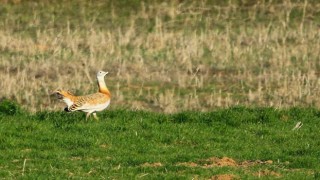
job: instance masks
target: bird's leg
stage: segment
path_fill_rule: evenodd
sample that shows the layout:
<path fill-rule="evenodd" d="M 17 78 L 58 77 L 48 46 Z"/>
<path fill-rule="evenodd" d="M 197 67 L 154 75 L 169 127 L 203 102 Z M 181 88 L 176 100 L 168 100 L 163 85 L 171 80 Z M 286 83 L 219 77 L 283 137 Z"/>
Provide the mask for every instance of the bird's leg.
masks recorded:
<path fill-rule="evenodd" d="M 97 113 L 93 113 L 94 118 L 98 121 L 99 119 L 96 114 Z"/>
<path fill-rule="evenodd" d="M 89 111 L 86 115 L 86 121 L 88 121 L 88 119 L 91 113 Z"/>

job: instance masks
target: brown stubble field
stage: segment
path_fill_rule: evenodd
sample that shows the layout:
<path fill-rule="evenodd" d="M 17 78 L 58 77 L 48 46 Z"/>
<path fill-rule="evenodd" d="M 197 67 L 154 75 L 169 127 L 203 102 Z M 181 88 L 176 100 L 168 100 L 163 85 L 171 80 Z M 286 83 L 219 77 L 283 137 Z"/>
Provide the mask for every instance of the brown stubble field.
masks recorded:
<path fill-rule="evenodd" d="M 60 110 L 65 106 L 50 95 L 52 91 L 58 88 L 68 89 L 80 95 L 97 91 L 95 75 L 98 70 L 110 71 L 105 80 L 113 95 L 111 108 L 120 108 L 139 109 L 164 112 L 168 113 L 187 110 L 207 111 L 217 108 L 237 105 L 252 106 L 272 106 L 282 108 L 292 106 L 320 106 L 319 80 L 320 66 L 319 56 L 320 50 L 320 4 L 315 1 L 298 1 L 288 0 L 280 2 L 264 1 L 229 1 L 224 3 L 212 1 L 167 1 L 163 2 L 151 1 L 124 1 L 120 3 L 112 1 L 18 1 L 2 0 L 0 6 L 0 97 L 14 100 L 30 111 L 49 110 Z"/>

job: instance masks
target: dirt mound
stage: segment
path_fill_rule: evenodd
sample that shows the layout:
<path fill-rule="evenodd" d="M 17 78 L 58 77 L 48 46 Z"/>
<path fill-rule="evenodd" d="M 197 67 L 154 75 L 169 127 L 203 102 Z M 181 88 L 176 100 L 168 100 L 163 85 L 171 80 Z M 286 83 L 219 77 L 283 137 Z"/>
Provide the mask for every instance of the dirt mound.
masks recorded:
<path fill-rule="evenodd" d="M 211 168 L 209 167 L 216 166 L 220 167 L 227 166 L 237 166 L 239 165 L 236 161 L 231 158 L 225 157 L 221 158 L 221 159 L 216 157 L 212 157 L 204 161 L 208 162 L 208 164 L 204 164 L 204 167 Z"/>
<path fill-rule="evenodd" d="M 194 167 L 210 168 L 215 167 L 222 167 L 226 166 L 233 167 L 240 167 L 238 166 L 244 167 L 253 166 L 261 164 L 272 164 L 273 162 L 272 160 L 262 161 L 261 160 L 249 161 L 238 162 L 231 158 L 227 157 L 217 158 L 219 157 L 210 157 L 210 158 L 202 160 L 199 161 L 199 163 L 191 162 L 186 162 L 178 163 L 177 165 L 183 166 Z"/>
<path fill-rule="evenodd" d="M 196 162 L 180 162 L 175 165 L 178 166 L 183 166 L 193 168 L 195 167 L 200 168 L 205 168 L 224 167 L 228 167 L 245 168 L 258 165 L 269 165 L 273 164 L 273 161 L 271 160 L 264 161 L 260 160 L 248 160 L 240 162 L 228 157 L 224 157 L 220 158 L 216 157 L 211 157 L 207 159 L 203 159 Z M 261 177 L 266 176 L 281 177 L 281 174 L 271 170 L 265 169 L 266 170 L 262 170 L 253 173 L 254 176 Z M 238 179 L 235 175 L 229 174 L 219 174 L 221 175 L 216 175 L 211 177 L 210 179 L 213 180 L 227 180 Z M 145 167 L 159 167 L 163 166 L 163 164 L 159 162 L 151 163 L 147 162 L 143 164 L 140 166 Z"/>
<path fill-rule="evenodd" d="M 230 180 L 237 179 L 235 175 L 229 174 L 223 174 L 219 175 L 216 175 L 211 177 L 210 180 Z"/>

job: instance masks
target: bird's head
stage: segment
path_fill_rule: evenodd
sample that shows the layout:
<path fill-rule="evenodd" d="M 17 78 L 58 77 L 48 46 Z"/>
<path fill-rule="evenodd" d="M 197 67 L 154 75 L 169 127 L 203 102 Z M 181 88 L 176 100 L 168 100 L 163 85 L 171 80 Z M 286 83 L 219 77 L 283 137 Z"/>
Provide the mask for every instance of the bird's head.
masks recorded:
<path fill-rule="evenodd" d="M 54 95 L 59 99 L 63 99 L 64 97 L 73 96 L 73 94 L 69 91 L 67 91 L 59 89 L 55 91 L 51 94 Z"/>
<path fill-rule="evenodd" d="M 102 78 L 109 73 L 104 71 L 99 71 L 97 74 L 97 78 L 102 77 Z"/>

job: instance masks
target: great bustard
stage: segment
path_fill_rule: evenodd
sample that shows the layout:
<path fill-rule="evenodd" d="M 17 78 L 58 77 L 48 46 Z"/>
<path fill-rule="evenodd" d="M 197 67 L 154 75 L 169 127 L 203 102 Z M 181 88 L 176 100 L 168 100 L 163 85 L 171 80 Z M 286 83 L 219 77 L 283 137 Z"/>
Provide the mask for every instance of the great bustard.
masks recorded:
<path fill-rule="evenodd" d="M 98 120 L 98 118 L 96 114 L 96 112 L 101 111 L 105 109 L 109 106 L 111 97 L 111 94 L 106 85 L 104 80 L 104 76 L 109 73 L 108 72 L 100 71 L 97 74 L 97 79 L 99 88 L 99 92 L 92 94 L 80 96 L 77 96 L 73 94 L 68 91 L 65 91 L 60 89 L 55 91 L 54 94 L 56 94 L 57 98 L 63 100 L 66 104 L 67 105 L 64 110 L 68 112 L 77 111 L 82 111 L 87 113 L 86 116 L 86 120 L 88 119 L 91 114 L 93 114 L 94 118 Z"/>

